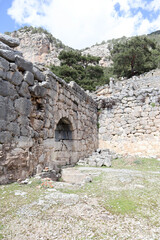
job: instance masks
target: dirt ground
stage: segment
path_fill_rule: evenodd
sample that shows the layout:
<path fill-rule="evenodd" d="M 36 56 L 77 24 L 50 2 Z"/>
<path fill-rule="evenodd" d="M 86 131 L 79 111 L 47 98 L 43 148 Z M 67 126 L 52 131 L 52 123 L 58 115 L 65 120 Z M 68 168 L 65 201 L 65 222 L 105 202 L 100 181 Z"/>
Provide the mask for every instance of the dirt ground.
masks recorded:
<path fill-rule="evenodd" d="M 160 240 L 160 162 L 156 160 L 150 164 L 151 160 L 147 160 L 148 165 L 141 160 L 127 161 L 121 160 L 114 162 L 112 168 L 79 167 L 73 168 L 83 173 L 92 178 L 92 182 L 85 183 L 81 182 L 74 184 L 63 182 L 53 182 L 49 180 L 42 180 L 38 178 L 33 178 L 29 180 L 27 185 L 16 183 L 0 187 L 0 239 L 9 240 L 51 240 L 55 239 L 60 240 L 66 240 L 109 239 L 124 240 L 128 239 L 133 240 Z"/>

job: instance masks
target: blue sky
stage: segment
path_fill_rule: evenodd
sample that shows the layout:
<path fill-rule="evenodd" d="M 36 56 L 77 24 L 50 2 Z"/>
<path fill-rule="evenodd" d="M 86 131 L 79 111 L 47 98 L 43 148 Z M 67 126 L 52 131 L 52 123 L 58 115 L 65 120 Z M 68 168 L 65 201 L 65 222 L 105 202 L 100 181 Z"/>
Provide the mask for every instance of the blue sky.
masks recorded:
<path fill-rule="evenodd" d="M 0 0 L 0 32 L 3 33 L 9 31 L 13 31 L 25 25 L 31 25 L 37 27 L 42 26 L 52 33 L 54 37 L 59 38 L 64 43 L 72 47 L 80 49 L 108 39 L 116 38 L 124 36 L 129 36 L 146 34 L 160 29 L 160 0 L 82 0 Z"/>

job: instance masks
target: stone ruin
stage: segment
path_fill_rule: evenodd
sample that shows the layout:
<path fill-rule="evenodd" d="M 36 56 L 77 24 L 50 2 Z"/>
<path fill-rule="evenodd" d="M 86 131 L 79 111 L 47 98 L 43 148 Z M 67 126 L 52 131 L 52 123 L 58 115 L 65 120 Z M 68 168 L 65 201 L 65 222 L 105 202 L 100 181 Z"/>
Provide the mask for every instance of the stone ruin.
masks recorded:
<path fill-rule="evenodd" d="M 80 158 L 80 164 L 84 164 L 96 166 L 110 166 L 112 151 L 117 154 L 128 155 L 136 155 L 148 157 L 160 157 L 160 149 L 159 145 L 160 139 L 160 75 L 153 72 L 151 74 L 132 79 L 115 82 L 111 81 L 109 86 L 107 85 L 97 90 L 95 94 L 89 95 L 74 82 L 68 84 L 63 80 L 59 78 L 42 65 L 34 65 L 23 58 L 22 53 L 14 49 L 19 45 L 19 40 L 0 34 L 0 183 L 2 184 L 15 181 L 19 179 L 23 179 L 37 173 L 41 173 L 45 169 L 50 170 L 54 178 L 62 167 L 71 166 L 75 165 Z M 101 149 L 99 153 L 95 152 L 97 148 Z M 109 162 L 106 162 L 106 156 L 109 156 Z"/>
<path fill-rule="evenodd" d="M 103 149 L 108 149 L 122 155 L 135 155 L 143 157 L 147 157 L 160 158 L 160 144 L 159 146 L 160 138 L 160 70 L 158 69 L 143 75 L 126 80 L 116 82 L 112 81 L 110 82 L 110 86 L 101 87 L 96 93 L 96 100 L 99 106 L 99 147 Z"/>
<path fill-rule="evenodd" d="M 0 35 L 0 127 L 0 184 L 16 181 L 18 179 L 23 179 L 36 173 L 40 173 L 45 168 L 58 172 L 62 166 L 73 165 L 81 158 L 89 156 L 92 152 L 96 150 L 98 145 L 97 128 L 97 105 L 90 96 L 88 96 L 74 81 L 69 84 L 56 76 L 46 68 L 34 65 L 30 62 L 25 60 L 20 52 L 14 50 L 13 48 L 19 45 L 19 41 L 8 36 Z"/>

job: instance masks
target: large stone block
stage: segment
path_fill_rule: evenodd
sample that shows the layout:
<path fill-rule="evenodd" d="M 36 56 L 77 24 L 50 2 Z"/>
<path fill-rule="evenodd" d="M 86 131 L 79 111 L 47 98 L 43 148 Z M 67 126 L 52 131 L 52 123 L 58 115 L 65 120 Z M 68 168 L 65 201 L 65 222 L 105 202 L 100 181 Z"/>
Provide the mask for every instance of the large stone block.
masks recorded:
<path fill-rule="evenodd" d="M 0 56 L 4 58 L 9 61 L 14 62 L 16 57 L 16 55 L 20 54 L 16 51 L 7 50 L 1 49 L 0 49 Z"/>
<path fill-rule="evenodd" d="M 34 76 L 31 72 L 27 71 L 26 71 L 24 75 L 24 81 L 25 81 L 30 85 L 32 86 L 34 83 Z"/>
<path fill-rule="evenodd" d="M 20 99 L 16 99 L 15 102 L 15 108 L 17 111 L 18 112 L 22 115 L 29 116 L 31 112 L 31 101 L 29 99 L 23 98 L 18 98 Z"/>
<path fill-rule="evenodd" d="M 0 142 L 1 144 L 5 143 L 9 143 L 10 142 L 12 137 L 10 132 L 6 131 L 2 131 L 1 133 L 0 131 Z"/>
<path fill-rule="evenodd" d="M 6 44 L 11 47 L 16 47 L 20 45 L 20 43 L 19 39 L 10 37 L 10 36 L 4 34 L 0 34 L 0 41 Z"/>
<path fill-rule="evenodd" d="M 20 95 L 24 97 L 29 98 L 31 97 L 30 94 L 28 87 L 28 84 L 25 82 L 23 82 L 20 88 L 19 93 Z"/>
<path fill-rule="evenodd" d="M 36 119 L 34 119 L 30 122 L 32 122 L 32 126 L 35 131 L 38 131 L 42 129 L 44 124 L 44 122 L 40 120 Z"/>
<path fill-rule="evenodd" d="M 33 138 L 21 136 L 18 140 L 18 143 L 17 147 L 20 148 L 24 149 L 28 149 L 33 146 L 34 143 L 32 139 Z"/>
<path fill-rule="evenodd" d="M 12 86 L 9 82 L 1 80 L 0 81 L 0 95 L 4 97 L 8 96 L 12 96 L 18 93 L 16 91 L 13 86 L 13 84 Z"/>
<path fill-rule="evenodd" d="M 20 85 L 23 79 L 23 75 L 19 72 L 18 71 L 14 72 L 10 71 L 8 72 L 7 73 L 7 77 L 6 75 L 7 80 L 11 82 L 13 84 L 18 86 L 19 85 Z"/>
<path fill-rule="evenodd" d="M 7 129 L 8 131 L 16 136 L 19 136 L 20 134 L 20 129 L 19 125 L 15 122 L 11 122 L 8 126 L 7 124 Z"/>
<path fill-rule="evenodd" d="M 33 73 L 35 77 L 35 79 L 36 79 L 41 82 L 43 82 L 45 80 L 45 76 L 43 74 L 39 69 L 34 66 L 33 69 Z"/>
<path fill-rule="evenodd" d="M 4 101 L 5 102 L 0 101 L 0 120 L 6 120 L 7 112 L 6 106 L 6 102 Z"/>
<path fill-rule="evenodd" d="M 33 70 L 33 64 L 30 62 L 19 56 L 16 56 L 15 58 L 15 62 L 19 70 L 23 71 L 27 71 L 32 72 Z"/>
<path fill-rule="evenodd" d="M 29 88 L 30 90 L 31 95 L 37 97 L 44 97 L 45 96 L 47 92 L 46 88 L 43 87 L 38 85 L 34 85 L 34 86 Z"/>
<path fill-rule="evenodd" d="M 9 69 L 9 62 L 5 59 L 1 57 L 0 58 L 0 70 L 2 67 L 3 70 L 8 71 Z"/>
<path fill-rule="evenodd" d="M 0 49 L 8 50 L 12 50 L 9 46 L 0 41 Z"/>
<path fill-rule="evenodd" d="M 0 118 L 0 132 L 6 130 L 6 126 L 7 124 L 5 120 L 1 120 Z M 1 112 L 1 108 L 0 110 Z"/>

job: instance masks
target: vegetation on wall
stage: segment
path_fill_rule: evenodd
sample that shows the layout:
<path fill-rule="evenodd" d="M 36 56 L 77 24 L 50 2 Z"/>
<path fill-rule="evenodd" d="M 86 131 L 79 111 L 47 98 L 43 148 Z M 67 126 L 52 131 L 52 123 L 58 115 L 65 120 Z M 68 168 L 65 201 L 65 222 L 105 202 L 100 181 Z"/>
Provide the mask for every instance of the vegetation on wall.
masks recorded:
<path fill-rule="evenodd" d="M 78 51 L 69 51 L 67 52 L 62 50 L 59 56 L 59 60 L 61 61 L 61 66 L 50 66 L 50 69 L 58 76 L 62 78 L 67 82 L 74 81 L 86 90 L 90 90 L 91 91 L 96 89 L 96 86 L 100 86 L 103 85 L 109 81 L 109 80 L 106 76 L 103 68 L 98 65 L 100 58 L 98 57 L 92 56 L 90 55 L 84 56 Z"/>

